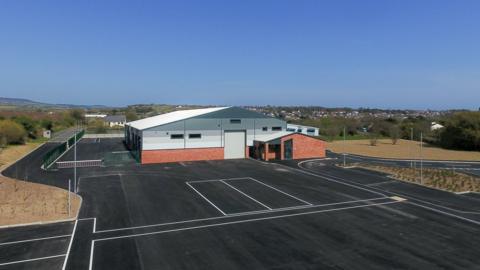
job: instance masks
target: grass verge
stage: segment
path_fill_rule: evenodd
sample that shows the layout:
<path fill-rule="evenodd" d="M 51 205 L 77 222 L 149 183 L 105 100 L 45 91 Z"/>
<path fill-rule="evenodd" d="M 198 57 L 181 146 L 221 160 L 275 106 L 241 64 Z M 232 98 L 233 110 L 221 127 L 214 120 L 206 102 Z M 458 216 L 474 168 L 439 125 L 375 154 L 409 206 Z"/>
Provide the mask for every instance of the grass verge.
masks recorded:
<path fill-rule="evenodd" d="M 70 193 L 71 203 L 70 213 L 69 215 L 68 198 L 69 192 L 59 188 L 46 185 L 13 179 L 0 175 L 0 226 L 34 223 L 51 222 L 73 218 L 77 215 L 81 202 L 81 198 L 77 195 Z M 29 153 L 42 143 L 35 142 L 24 145 L 10 146 L 0 151 L 0 171 L 6 168 L 20 158 Z"/>
<path fill-rule="evenodd" d="M 415 141 L 403 140 L 398 140 L 397 144 L 392 144 L 391 140 L 387 139 L 378 140 L 378 141 L 376 146 L 371 146 L 369 140 L 352 140 L 344 142 L 340 141 L 326 142 L 327 149 L 337 153 L 347 153 L 359 155 L 383 158 L 414 159 L 420 159 L 420 157 L 430 160 L 447 160 L 470 161 L 480 161 L 480 152 L 472 151 L 464 151 L 448 150 L 433 146 L 424 143 L 422 151 L 422 155 L 420 155 L 420 143 Z"/>

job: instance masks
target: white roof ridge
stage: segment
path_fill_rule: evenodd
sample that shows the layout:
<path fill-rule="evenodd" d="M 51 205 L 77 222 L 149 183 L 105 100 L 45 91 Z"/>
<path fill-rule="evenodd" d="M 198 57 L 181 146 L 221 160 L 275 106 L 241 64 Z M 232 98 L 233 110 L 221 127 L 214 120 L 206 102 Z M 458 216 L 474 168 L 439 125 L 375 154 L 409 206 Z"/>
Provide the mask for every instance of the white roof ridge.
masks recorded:
<path fill-rule="evenodd" d="M 183 120 L 202 115 L 226 109 L 232 107 L 211 107 L 209 108 L 205 108 L 185 110 L 179 110 L 171 112 L 150 117 L 130 122 L 127 123 L 127 125 L 139 130 L 142 130 L 157 126 L 163 125 Z"/>
<path fill-rule="evenodd" d="M 262 135 L 256 135 L 254 139 L 254 141 L 264 142 L 268 142 L 279 138 L 287 136 L 293 134 L 299 134 L 303 135 L 303 134 L 295 132 L 285 131 L 280 131 L 275 133 Z"/>

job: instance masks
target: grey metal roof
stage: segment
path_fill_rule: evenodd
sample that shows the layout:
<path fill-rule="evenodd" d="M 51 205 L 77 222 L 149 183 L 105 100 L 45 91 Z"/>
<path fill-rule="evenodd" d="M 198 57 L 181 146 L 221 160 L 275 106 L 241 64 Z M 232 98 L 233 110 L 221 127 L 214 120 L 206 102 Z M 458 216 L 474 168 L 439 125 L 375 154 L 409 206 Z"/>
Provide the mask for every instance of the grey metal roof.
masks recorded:
<path fill-rule="evenodd" d="M 181 110 L 146 118 L 127 123 L 127 125 L 139 130 L 144 130 L 150 128 L 167 124 L 175 122 L 193 118 L 211 119 L 214 118 L 271 118 L 260 113 L 237 107 L 214 107 L 210 108 L 187 110 Z"/>
<path fill-rule="evenodd" d="M 108 115 L 110 116 L 106 116 L 104 119 L 105 122 L 126 122 L 126 116 L 124 115 Z"/>

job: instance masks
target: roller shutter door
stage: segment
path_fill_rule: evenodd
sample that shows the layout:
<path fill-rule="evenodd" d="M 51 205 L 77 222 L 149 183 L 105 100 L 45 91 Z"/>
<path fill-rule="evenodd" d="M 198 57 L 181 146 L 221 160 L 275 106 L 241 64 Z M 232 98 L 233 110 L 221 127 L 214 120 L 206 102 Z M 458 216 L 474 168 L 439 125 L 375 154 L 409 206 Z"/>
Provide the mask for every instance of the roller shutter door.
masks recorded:
<path fill-rule="evenodd" d="M 225 131 L 225 137 L 224 158 L 227 159 L 238 159 L 245 158 L 245 147 L 246 143 L 245 138 L 245 132 L 243 131 Z"/>

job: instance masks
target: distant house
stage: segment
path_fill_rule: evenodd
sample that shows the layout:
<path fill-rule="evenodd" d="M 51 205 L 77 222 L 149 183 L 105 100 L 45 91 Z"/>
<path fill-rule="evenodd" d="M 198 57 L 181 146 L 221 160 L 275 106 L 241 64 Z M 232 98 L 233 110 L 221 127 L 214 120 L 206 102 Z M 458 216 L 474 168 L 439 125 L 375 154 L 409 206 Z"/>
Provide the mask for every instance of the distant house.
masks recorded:
<path fill-rule="evenodd" d="M 443 128 L 444 126 L 435 122 L 432 122 L 431 125 L 430 130 L 431 128 L 431 131 L 437 130 Z"/>
<path fill-rule="evenodd" d="M 108 116 L 105 114 L 85 114 L 85 118 L 90 119 L 100 118 L 104 118 Z"/>
<path fill-rule="evenodd" d="M 103 118 L 105 125 L 106 125 L 110 127 L 119 126 L 125 126 L 126 120 L 126 116 L 124 115 L 109 115 Z"/>

